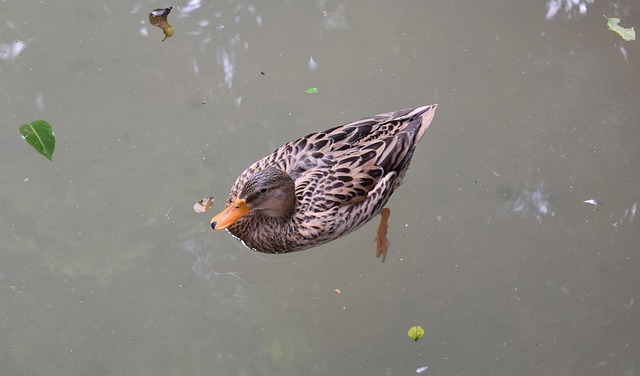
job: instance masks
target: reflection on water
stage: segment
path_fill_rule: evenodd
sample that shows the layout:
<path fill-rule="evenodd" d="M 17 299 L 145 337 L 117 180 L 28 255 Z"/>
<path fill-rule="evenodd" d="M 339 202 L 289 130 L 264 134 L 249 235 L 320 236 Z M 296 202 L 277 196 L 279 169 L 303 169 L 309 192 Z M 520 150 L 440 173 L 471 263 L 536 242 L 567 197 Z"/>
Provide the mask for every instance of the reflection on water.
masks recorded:
<path fill-rule="evenodd" d="M 617 214 L 611 213 L 610 217 L 613 221 L 613 226 L 616 227 L 623 225 L 629 225 L 629 226 L 633 225 L 635 216 L 637 212 L 637 208 L 638 204 L 636 202 L 629 207 L 623 210 L 623 214 Z"/>
<path fill-rule="evenodd" d="M 545 16 L 547 20 L 554 18 L 560 10 L 563 10 L 568 18 L 571 19 L 573 16 L 586 14 L 588 6 L 592 5 L 595 0 L 549 0 L 547 3 L 547 12 Z"/>
<path fill-rule="evenodd" d="M 345 4 L 339 3 L 341 4 L 336 4 L 335 9 L 329 10 L 323 10 L 324 19 L 323 19 L 322 23 L 325 29 L 328 31 L 338 30 L 343 29 L 347 29 L 349 26 L 347 21 L 345 12 L 346 8 Z M 326 5 L 326 1 L 320 1 L 320 7 L 324 7 Z"/>
<path fill-rule="evenodd" d="M 180 10 L 180 14 L 184 15 L 185 16 L 198 9 L 201 7 L 201 0 L 189 0 L 187 4 L 187 5 L 181 7 Z"/>
<path fill-rule="evenodd" d="M 234 49 L 231 49 L 229 53 L 223 46 L 217 47 L 216 56 L 216 60 L 223 70 L 224 74 L 224 80 L 227 88 L 231 89 L 233 85 L 234 72 L 235 68 L 235 54 Z M 232 39 L 233 42 L 237 39 Z"/>
<path fill-rule="evenodd" d="M 10 43 L 0 43 L 0 60 L 14 60 L 23 52 L 27 45 L 21 40 L 16 40 Z"/>
<path fill-rule="evenodd" d="M 518 191 L 505 188 L 501 188 L 499 194 L 502 198 L 506 200 L 503 204 L 499 212 L 502 217 L 507 217 L 515 215 L 522 219 L 534 218 L 537 222 L 541 223 L 545 217 L 555 217 L 555 211 L 551 208 L 551 204 L 549 200 L 549 194 L 545 192 L 543 182 L 540 182 L 535 189 L 524 188 Z"/>
<path fill-rule="evenodd" d="M 235 261 L 239 259 L 235 254 L 220 254 L 212 250 L 211 244 L 210 240 L 204 242 L 199 238 L 191 238 L 181 242 L 179 245 L 182 250 L 192 255 L 194 259 L 191 270 L 199 277 L 210 282 L 212 286 L 216 286 L 222 281 L 229 282 L 236 287 L 232 299 L 233 303 L 246 303 L 246 293 L 241 285 L 246 287 L 251 285 L 241 278 L 238 272 L 228 272 L 218 271 L 213 268 L 220 268 L 227 261 Z"/>

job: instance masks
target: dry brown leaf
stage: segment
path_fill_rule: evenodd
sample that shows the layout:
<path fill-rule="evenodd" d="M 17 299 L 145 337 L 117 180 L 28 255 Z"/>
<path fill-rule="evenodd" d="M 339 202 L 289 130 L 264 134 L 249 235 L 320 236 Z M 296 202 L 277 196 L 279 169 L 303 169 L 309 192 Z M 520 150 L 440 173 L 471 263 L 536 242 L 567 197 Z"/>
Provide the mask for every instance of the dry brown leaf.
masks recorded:
<path fill-rule="evenodd" d="M 193 209 L 195 213 L 204 213 L 208 211 L 212 206 L 214 201 L 214 197 L 206 197 L 200 200 L 199 200 L 193 205 Z"/>

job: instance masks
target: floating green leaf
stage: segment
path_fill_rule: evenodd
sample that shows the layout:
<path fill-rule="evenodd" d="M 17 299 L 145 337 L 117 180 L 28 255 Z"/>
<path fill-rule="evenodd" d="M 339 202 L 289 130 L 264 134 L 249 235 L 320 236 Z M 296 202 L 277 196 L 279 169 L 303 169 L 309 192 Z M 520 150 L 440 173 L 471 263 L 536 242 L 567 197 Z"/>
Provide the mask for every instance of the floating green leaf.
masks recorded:
<path fill-rule="evenodd" d="M 423 328 L 422 327 L 418 325 L 419 326 L 412 326 L 408 331 L 408 336 L 415 341 L 416 341 L 424 336 L 425 332 Z"/>
<path fill-rule="evenodd" d="M 19 130 L 25 140 L 38 152 L 50 160 L 52 160 L 52 155 L 55 148 L 55 137 L 51 125 L 47 122 L 43 120 L 37 120 L 27 124 L 20 126 Z"/>
<path fill-rule="evenodd" d="M 619 26 L 620 20 L 619 18 L 607 18 L 607 25 L 610 30 L 616 33 L 622 37 L 626 41 L 632 41 L 636 39 L 634 27 L 626 28 Z"/>
<path fill-rule="evenodd" d="M 304 91 L 307 93 L 317 93 L 318 91 L 319 90 L 315 87 L 310 87 L 312 88 L 308 88 Z"/>

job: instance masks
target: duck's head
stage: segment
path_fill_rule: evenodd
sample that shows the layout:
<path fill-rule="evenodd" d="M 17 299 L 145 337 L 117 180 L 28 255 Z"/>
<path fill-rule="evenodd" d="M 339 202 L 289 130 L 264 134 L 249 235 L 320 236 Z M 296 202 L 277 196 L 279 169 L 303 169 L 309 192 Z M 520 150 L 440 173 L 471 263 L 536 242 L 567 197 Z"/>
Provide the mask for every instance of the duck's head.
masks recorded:
<path fill-rule="evenodd" d="M 280 217 L 288 214 L 295 208 L 295 184 L 291 177 L 285 172 L 277 168 L 269 167 L 253 174 L 247 181 L 242 188 L 239 195 L 221 212 L 211 219 L 211 227 L 216 230 L 226 229 L 252 210 L 260 211 L 262 214 L 273 217 Z"/>

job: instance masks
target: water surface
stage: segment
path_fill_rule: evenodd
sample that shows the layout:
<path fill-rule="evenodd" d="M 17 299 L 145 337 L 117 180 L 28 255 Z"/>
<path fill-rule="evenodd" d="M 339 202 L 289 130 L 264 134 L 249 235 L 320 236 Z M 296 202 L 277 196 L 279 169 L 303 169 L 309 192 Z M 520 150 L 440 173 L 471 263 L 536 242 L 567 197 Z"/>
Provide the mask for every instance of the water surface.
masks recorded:
<path fill-rule="evenodd" d="M 0 3 L 0 213 L 0 374 L 19 375 L 408 375 L 428 367 L 422 374 L 443 375 L 509 374 L 514 375 L 637 375 L 640 371 L 639 278 L 640 125 L 640 48 L 608 30 L 603 15 L 621 17 L 623 26 L 640 26 L 639 12 L 635 1 L 328 1 L 186 2 L 177 4 L 168 18 L 177 31 L 163 43 L 161 30 L 148 24 L 147 13 L 167 3 L 75 1 L 62 5 L 26 0 Z M 210 214 L 196 215 L 190 208 L 198 198 L 214 195 L 218 211 L 236 177 L 245 167 L 290 139 L 370 115 L 437 102 L 439 111 L 416 153 L 405 183 L 391 199 L 390 252 L 384 265 L 374 255 L 375 220 L 349 236 L 305 252 L 280 256 L 261 255 L 244 248 L 228 234 L 209 229 Z M 58 143 L 51 163 L 22 142 L 17 127 L 40 118 L 52 123 Z M 427 332 L 417 343 L 407 338 L 407 329 L 421 324 Z"/>

